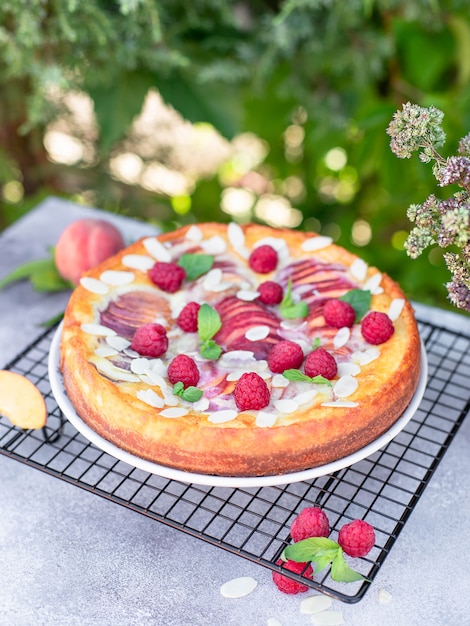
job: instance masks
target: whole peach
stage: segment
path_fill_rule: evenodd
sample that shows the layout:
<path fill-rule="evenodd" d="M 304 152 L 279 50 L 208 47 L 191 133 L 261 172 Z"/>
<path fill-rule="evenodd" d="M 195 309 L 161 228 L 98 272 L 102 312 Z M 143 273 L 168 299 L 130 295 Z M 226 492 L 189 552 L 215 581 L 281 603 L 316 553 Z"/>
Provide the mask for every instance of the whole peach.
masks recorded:
<path fill-rule="evenodd" d="M 124 241 L 120 232 L 116 227 L 106 220 L 93 218 L 84 218 L 71 223 L 62 233 L 57 242 L 55 250 L 55 261 L 57 269 L 62 277 L 76 285 L 84 273 L 116 253 L 124 247 Z"/>

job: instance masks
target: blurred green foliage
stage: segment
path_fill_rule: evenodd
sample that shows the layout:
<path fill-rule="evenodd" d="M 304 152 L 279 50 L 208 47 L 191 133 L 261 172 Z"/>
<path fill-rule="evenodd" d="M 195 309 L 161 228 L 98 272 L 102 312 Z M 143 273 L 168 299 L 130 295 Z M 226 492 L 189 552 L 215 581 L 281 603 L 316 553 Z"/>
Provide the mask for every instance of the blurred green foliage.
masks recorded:
<path fill-rule="evenodd" d="M 216 172 L 213 178 L 197 181 L 188 211 L 175 212 L 170 198 L 117 182 L 109 175 L 109 160 L 124 138 L 150 89 L 157 89 L 165 101 L 190 121 L 211 123 L 228 140 L 247 130 L 262 138 L 269 148 L 263 162 L 255 167 L 275 194 L 286 197 L 302 215 L 296 227 L 320 230 L 395 277 L 413 299 L 445 306 L 448 275 L 438 248 L 417 260 L 409 260 L 402 247 L 410 226 L 406 217 L 406 207 L 436 191 L 432 172 L 417 159 L 401 162 L 391 153 L 385 129 L 402 102 L 410 100 L 424 106 L 434 105 L 444 111 L 448 150 L 454 151 L 460 137 L 470 130 L 470 2 L 459 0 L 207 0 L 2 0 L 0 7 L 0 186 L 4 191 L 0 206 L 1 227 L 28 209 L 49 192 L 82 200 L 91 189 L 97 206 L 154 220 L 166 228 L 189 221 L 232 219 L 220 209 L 220 196 L 228 181 Z M 88 168 L 59 166 L 48 159 L 43 140 L 48 123 L 61 115 L 62 94 L 79 90 L 92 96 L 99 133 L 96 139 L 97 159 Z M 264 217 L 252 212 L 247 218 L 262 221 Z"/>

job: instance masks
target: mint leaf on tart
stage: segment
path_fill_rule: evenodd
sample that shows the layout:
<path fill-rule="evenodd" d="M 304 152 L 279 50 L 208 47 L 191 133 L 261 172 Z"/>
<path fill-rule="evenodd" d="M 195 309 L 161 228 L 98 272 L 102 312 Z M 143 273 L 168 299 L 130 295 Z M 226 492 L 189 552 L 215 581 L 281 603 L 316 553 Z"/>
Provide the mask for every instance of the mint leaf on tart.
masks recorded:
<path fill-rule="evenodd" d="M 307 317 L 308 313 L 308 304 L 304 301 L 295 302 L 292 297 L 292 281 L 293 280 L 289 279 L 286 292 L 280 304 L 280 310 L 281 316 L 287 319 L 294 319 Z"/>
<path fill-rule="evenodd" d="M 183 382 L 179 381 L 173 386 L 173 393 L 181 398 L 186 401 L 191 402 L 197 402 L 201 398 L 203 394 L 203 390 L 193 386 L 189 386 L 185 389 Z"/>
<path fill-rule="evenodd" d="M 371 292 L 367 290 L 357 289 L 352 289 L 337 299 L 344 301 L 348 303 L 352 306 L 356 313 L 355 323 L 358 323 L 364 316 L 370 308 L 371 304 Z"/>
<path fill-rule="evenodd" d="M 203 303 L 198 312 L 198 332 L 201 343 L 201 355 L 205 358 L 217 360 L 219 358 L 222 352 L 222 348 L 211 338 L 219 331 L 222 325 L 220 316 L 216 310 L 207 303 Z"/>
<path fill-rule="evenodd" d="M 185 253 L 181 255 L 177 264 L 185 270 L 186 274 L 186 280 L 191 281 L 196 279 L 206 273 L 212 268 L 214 261 L 214 255 L 202 254 Z"/>
<path fill-rule="evenodd" d="M 314 350 L 321 346 L 321 339 L 318 337 L 316 337 L 312 343 L 312 350 Z"/>
<path fill-rule="evenodd" d="M 283 376 L 289 380 L 295 382 L 308 382 L 318 384 L 324 384 L 332 387 L 331 381 L 324 377 L 320 375 L 313 377 L 307 375 L 297 369 L 288 369 L 283 372 Z"/>
<path fill-rule="evenodd" d="M 343 551 L 339 544 L 332 540 L 324 537 L 312 537 L 298 542 L 286 547 L 283 553 L 284 558 L 297 562 L 312 562 L 316 564 L 315 568 L 315 572 L 320 572 L 331 564 L 331 578 L 338 582 L 352 582 L 364 580 L 364 576 L 349 567 L 344 558 Z"/>

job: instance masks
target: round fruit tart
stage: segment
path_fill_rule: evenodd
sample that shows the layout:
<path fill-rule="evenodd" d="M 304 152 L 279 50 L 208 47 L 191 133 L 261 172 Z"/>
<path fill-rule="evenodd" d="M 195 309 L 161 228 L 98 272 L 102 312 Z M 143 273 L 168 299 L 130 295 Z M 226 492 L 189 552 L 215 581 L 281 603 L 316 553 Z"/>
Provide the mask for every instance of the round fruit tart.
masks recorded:
<path fill-rule="evenodd" d="M 311 233 L 254 225 L 203 223 L 136 242 L 82 277 L 70 300 L 64 318 L 61 346 L 61 365 L 66 391 L 79 416 L 99 435 L 125 451 L 155 463 L 185 471 L 224 476 L 266 476 L 283 474 L 320 466 L 350 455 L 378 438 L 396 422 L 413 398 L 420 372 L 420 340 L 412 309 L 399 286 L 389 277 L 332 242 L 330 238 Z"/>

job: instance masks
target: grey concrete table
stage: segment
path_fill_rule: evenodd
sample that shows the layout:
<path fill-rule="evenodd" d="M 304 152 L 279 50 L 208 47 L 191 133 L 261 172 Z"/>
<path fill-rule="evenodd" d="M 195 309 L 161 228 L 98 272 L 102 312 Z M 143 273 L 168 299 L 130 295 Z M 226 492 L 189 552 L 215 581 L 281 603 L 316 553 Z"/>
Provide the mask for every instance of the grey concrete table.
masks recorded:
<path fill-rule="evenodd" d="M 215 625 L 262 626 L 272 617 L 284 626 L 311 625 L 310 616 L 299 613 L 301 596 L 288 596 L 277 591 L 267 569 L 82 490 L 21 463 L 0 455 L 0 624 L 8 626 L 122 625 L 195 626 Z M 353 626 L 464 626 L 470 624 L 470 504 L 469 489 L 470 463 L 470 422 L 467 418 L 362 602 L 351 605 L 335 600 L 332 609 L 342 612 L 345 624 Z M 80 217 L 103 214 L 52 197 L 0 235 L 0 278 L 22 262 L 46 256 L 47 247 L 53 245 L 66 225 Z M 40 324 L 63 310 L 69 294 L 38 294 L 25 282 L 17 283 L 0 292 L 0 369 L 42 332 Z M 259 582 L 254 592 L 244 598 L 228 600 L 218 591 L 223 583 L 238 576 L 251 576 Z M 417 305 L 418 313 L 453 328 L 468 328 L 470 321 L 466 317 Z M 105 218 L 115 220 L 129 241 L 149 232 L 149 225 L 107 214 Z M 385 604 L 378 601 L 382 588 L 391 594 L 391 601 Z"/>

